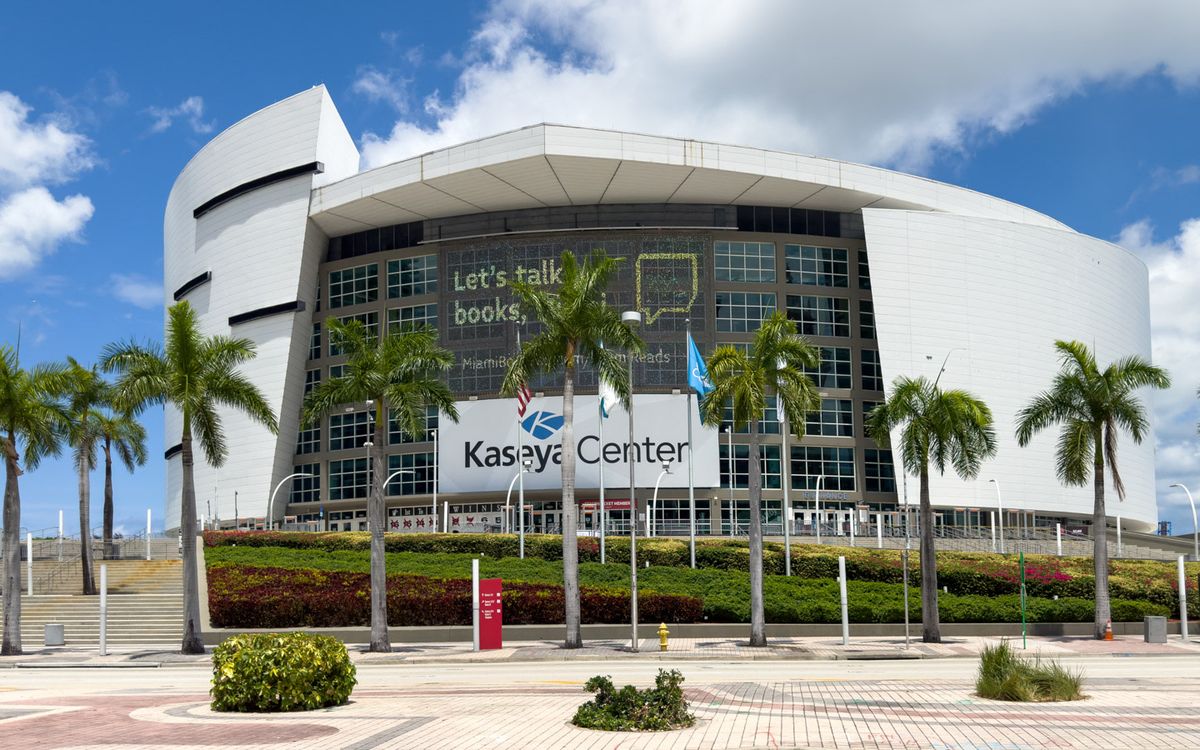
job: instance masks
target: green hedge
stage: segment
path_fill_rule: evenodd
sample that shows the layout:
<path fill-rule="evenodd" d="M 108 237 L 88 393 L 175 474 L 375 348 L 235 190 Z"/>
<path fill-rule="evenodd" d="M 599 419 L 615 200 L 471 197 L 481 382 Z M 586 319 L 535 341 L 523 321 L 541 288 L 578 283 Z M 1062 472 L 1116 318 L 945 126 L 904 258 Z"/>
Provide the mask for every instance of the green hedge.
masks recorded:
<path fill-rule="evenodd" d="M 212 705 L 213 711 L 258 712 L 282 712 L 310 710 L 343 704 L 347 701 L 356 682 L 356 671 L 343 644 L 332 637 L 298 632 L 279 634 L 234 635 L 218 645 L 213 654 Z"/>

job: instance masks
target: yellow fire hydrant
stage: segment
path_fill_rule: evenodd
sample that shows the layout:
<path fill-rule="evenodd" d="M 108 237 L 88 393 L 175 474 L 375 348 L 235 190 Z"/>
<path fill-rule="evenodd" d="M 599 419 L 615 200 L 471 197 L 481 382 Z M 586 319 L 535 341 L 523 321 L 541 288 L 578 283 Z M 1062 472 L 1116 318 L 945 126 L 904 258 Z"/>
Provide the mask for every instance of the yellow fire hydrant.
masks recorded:
<path fill-rule="evenodd" d="M 657 633 L 660 641 L 660 651 L 665 653 L 668 649 L 668 641 L 669 631 L 665 623 L 660 623 Z"/>

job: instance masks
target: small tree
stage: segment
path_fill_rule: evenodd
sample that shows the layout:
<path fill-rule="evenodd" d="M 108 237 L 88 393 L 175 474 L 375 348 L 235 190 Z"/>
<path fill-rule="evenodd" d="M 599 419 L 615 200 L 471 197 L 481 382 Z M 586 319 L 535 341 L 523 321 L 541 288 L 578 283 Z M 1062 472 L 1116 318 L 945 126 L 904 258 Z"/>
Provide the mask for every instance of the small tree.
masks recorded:
<path fill-rule="evenodd" d="M 514 292 L 541 325 L 541 330 L 524 344 L 510 362 L 501 387 L 502 393 L 512 396 L 536 374 L 562 375 L 564 425 L 561 432 L 562 527 L 564 591 L 565 648 L 578 648 L 582 646 L 578 573 L 578 511 L 575 498 L 576 454 L 573 433 L 573 404 L 579 359 L 592 365 L 627 405 L 630 395 L 628 371 L 617 351 L 640 352 L 645 345 L 633 330 L 621 322 L 618 310 L 605 304 L 605 291 L 621 259 L 609 258 L 603 250 L 595 250 L 580 264 L 569 250 L 561 255 L 562 283 L 556 293 L 522 282 L 512 284 Z"/>
<path fill-rule="evenodd" d="M 454 355 L 439 345 L 436 330 L 430 327 L 390 329 L 381 337 L 371 337 L 359 321 L 344 322 L 328 319 L 330 342 L 347 356 L 343 376 L 321 382 L 306 396 L 302 419 L 305 425 L 314 425 L 324 415 L 341 405 L 371 402 L 374 420 L 372 441 L 375 447 L 371 454 L 368 518 L 371 536 L 371 652 L 391 652 L 387 626 L 386 553 L 384 544 L 386 479 L 389 473 L 386 457 L 387 426 L 389 418 L 415 440 L 424 435 L 427 408 L 432 406 L 453 421 L 459 419 L 453 394 L 440 377 L 454 365 Z"/>
<path fill-rule="evenodd" d="M 1125 357 L 1100 370 L 1094 354 L 1085 343 L 1077 341 L 1056 341 L 1055 346 L 1059 353 L 1061 368 L 1050 389 L 1036 396 L 1018 415 L 1016 436 L 1021 447 L 1028 445 L 1036 433 L 1052 425 L 1061 425 L 1056 457 L 1056 470 L 1061 483 L 1085 487 L 1090 476 L 1094 491 L 1093 521 L 1095 592 L 1095 637 L 1102 640 L 1111 614 L 1108 583 L 1107 536 L 1104 472 L 1107 465 L 1120 500 L 1124 501 L 1125 489 L 1117 464 L 1117 437 L 1123 427 L 1139 445 L 1150 429 L 1144 406 L 1135 392 L 1144 387 L 1164 389 L 1170 387 L 1170 379 L 1166 371 L 1137 356 Z"/>
<path fill-rule="evenodd" d="M 702 402 L 703 422 L 716 427 L 723 421 L 725 404 L 731 405 L 733 426 L 736 430 L 749 425 L 749 488 L 750 519 L 749 538 L 751 602 L 751 625 L 750 646 L 766 646 L 763 571 L 762 492 L 759 424 L 765 413 L 769 394 L 776 393 L 797 438 L 803 437 L 807 413 L 820 409 L 820 395 L 814 383 L 804 372 L 804 368 L 815 369 L 821 364 L 818 350 L 796 333 L 795 325 L 783 312 L 774 312 L 756 331 L 753 342 L 746 350 L 731 346 L 721 346 L 715 349 L 708 363 L 708 371 L 713 387 Z"/>
<path fill-rule="evenodd" d="M 82 594 L 93 595 L 97 593 L 94 577 L 94 554 L 90 520 L 90 473 L 95 467 L 95 447 L 102 438 L 100 431 L 101 408 L 111 400 L 111 390 L 108 383 L 101 377 L 96 367 L 86 368 L 73 358 L 68 357 L 69 390 L 67 396 L 70 425 L 68 431 L 68 442 L 74 450 L 74 461 L 77 474 L 77 488 L 79 503 L 81 574 L 82 578 Z"/>
<path fill-rule="evenodd" d="M 194 476 L 193 439 L 198 439 L 209 465 L 220 468 L 228 454 L 217 409 L 222 406 L 242 412 L 274 434 L 278 431 L 275 416 L 260 390 L 236 369 L 255 356 L 255 346 L 251 340 L 201 334 L 194 310 L 186 300 L 168 307 L 165 347 L 130 342 L 107 345 L 100 363 L 104 370 L 120 374 L 115 387 L 115 406 L 120 410 L 136 414 L 150 406 L 168 404 L 178 410 L 182 418 L 181 451 L 182 484 L 180 529 L 182 534 L 185 618 L 181 649 L 183 653 L 205 653 L 201 642 L 196 548 L 197 522 Z"/>
<path fill-rule="evenodd" d="M 66 391 L 68 380 L 65 367 L 57 364 L 39 365 L 30 370 L 21 369 L 16 351 L 9 346 L 0 346 L 0 448 L 5 466 L 5 485 L 3 510 L 4 606 L 3 638 L 0 655 L 18 655 L 22 653 L 20 626 L 21 601 L 20 528 L 20 503 L 19 478 L 23 473 L 20 463 L 28 470 L 35 469 L 43 457 L 58 454 L 67 431 L 68 417 L 59 397 Z"/>
<path fill-rule="evenodd" d="M 147 459 L 146 436 L 145 429 L 131 413 L 110 411 L 100 412 L 96 420 L 96 425 L 101 438 L 105 461 L 105 477 L 103 519 L 103 543 L 107 556 L 113 542 L 114 500 L 113 481 L 113 452 L 130 473 L 137 467 L 144 465 Z"/>
<path fill-rule="evenodd" d="M 892 448 L 892 431 L 900 430 L 899 450 L 905 471 L 918 475 L 920 482 L 920 550 L 923 641 L 929 643 L 940 643 L 936 554 L 933 531 L 934 524 L 929 487 L 929 469 L 931 464 L 942 475 L 949 465 L 963 480 L 977 476 L 984 460 L 996 453 L 992 414 L 986 404 L 966 391 L 940 389 L 936 381 L 930 382 L 926 377 L 910 378 L 902 376 L 894 380 L 889 398 L 870 412 L 867 423 L 867 433 L 880 447 Z"/>

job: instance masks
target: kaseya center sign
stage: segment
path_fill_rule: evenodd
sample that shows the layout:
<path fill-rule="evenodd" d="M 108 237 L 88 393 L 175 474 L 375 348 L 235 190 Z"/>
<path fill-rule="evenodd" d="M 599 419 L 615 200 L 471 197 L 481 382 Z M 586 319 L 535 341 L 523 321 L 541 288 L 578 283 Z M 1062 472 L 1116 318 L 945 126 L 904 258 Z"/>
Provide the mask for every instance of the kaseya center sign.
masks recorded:
<path fill-rule="evenodd" d="M 695 488 L 719 487 L 719 436 L 716 430 L 700 426 L 698 415 L 693 413 L 693 449 L 687 442 L 687 396 L 650 393 L 634 397 L 634 440 L 629 439 L 627 412 L 617 407 L 603 423 L 603 437 L 597 396 L 577 396 L 574 401 L 574 439 L 577 454 L 576 485 L 582 488 L 597 488 L 602 467 L 606 487 L 628 487 L 630 460 L 634 466 L 637 486 L 651 488 L 668 461 L 671 473 L 662 479 L 661 487 L 687 487 L 688 464 L 691 460 Z M 448 493 L 506 491 L 521 464 L 520 453 L 532 464 L 524 480 L 526 489 L 558 489 L 561 485 L 562 435 L 565 423 L 561 397 L 533 398 L 522 418 L 518 418 L 516 400 L 458 401 L 459 423 L 441 420 L 441 490 Z"/>

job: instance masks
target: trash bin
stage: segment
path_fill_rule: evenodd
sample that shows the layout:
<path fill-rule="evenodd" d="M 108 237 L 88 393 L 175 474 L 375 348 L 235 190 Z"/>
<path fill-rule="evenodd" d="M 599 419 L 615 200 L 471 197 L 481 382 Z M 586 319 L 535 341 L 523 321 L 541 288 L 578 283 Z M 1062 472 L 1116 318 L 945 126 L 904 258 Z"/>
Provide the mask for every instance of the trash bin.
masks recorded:
<path fill-rule="evenodd" d="M 1163 616 L 1144 616 L 1144 641 L 1147 643 L 1167 643 L 1167 618 Z"/>
<path fill-rule="evenodd" d="M 63 624 L 52 623 L 44 625 L 44 646 L 61 646 L 65 645 L 65 628 Z"/>

